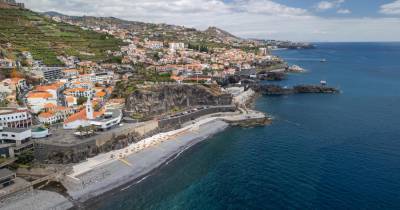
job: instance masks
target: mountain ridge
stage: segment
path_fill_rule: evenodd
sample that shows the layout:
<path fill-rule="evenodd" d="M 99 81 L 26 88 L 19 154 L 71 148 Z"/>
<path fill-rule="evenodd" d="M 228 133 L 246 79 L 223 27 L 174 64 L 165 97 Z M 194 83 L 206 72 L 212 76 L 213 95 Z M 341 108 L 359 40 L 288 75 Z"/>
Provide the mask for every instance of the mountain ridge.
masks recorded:
<path fill-rule="evenodd" d="M 67 15 L 57 12 L 50 11 L 42 13 L 43 14 L 50 17 L 57 17 L 72 21 L 80 21 L 87 24 L 93 24 L 97 21 L 102 21 L 111 24 L 130 25 L 134 27 L 132 28 L 138 27 L 138 28 L 147 26 L 150 27 L 164 27 L 169 29 L 172 28 L 184 28 L 191 31 L 195 31 L 201 33 L 205 36 L 216 39 L 221 41 L 228 40 L 235 41 L 239 41 L 243 40 L 243 39 L 215 26 L 210 26 L 204 31 L 189 27 L 170 24 L 160 23 L 152 23 L 137 21 L 127 20 L 114 17 L 110 16 L 110 17 L 83 16 L 71 16 Z M 97 22 L 100 27 L 101 23 Z"/>

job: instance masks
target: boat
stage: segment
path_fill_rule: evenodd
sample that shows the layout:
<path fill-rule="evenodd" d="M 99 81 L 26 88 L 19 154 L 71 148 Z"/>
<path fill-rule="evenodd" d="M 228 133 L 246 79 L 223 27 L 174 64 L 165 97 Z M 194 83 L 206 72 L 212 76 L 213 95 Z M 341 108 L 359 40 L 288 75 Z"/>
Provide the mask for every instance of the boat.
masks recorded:
<path fill-rule="evenodd" d="M 321 59 L 320 62 L 326 62 L 328 61 L 324 58 L 325 59 Z"/>
<path fill-rule="evenodd" d="M 321 80 L 320 83 L 322 86 L 326 86 L 327 85 L 327 81 L 325 80 Z"/>

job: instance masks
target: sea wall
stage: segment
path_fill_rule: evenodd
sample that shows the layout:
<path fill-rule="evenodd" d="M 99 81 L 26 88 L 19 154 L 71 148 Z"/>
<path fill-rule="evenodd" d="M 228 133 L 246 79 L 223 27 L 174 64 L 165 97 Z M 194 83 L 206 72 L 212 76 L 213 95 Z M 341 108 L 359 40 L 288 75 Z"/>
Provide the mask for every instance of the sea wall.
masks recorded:
<path fill-rule="evenodd" d="M 207 108 L 202 107 L 201 109 L 193 110 L 187 113 L 179 113 L 174 115 L 160 120 L 158 124 L 159 124 L 159 128 L 163 130 L 172 130 L 181 128 L 182 124 L 200 117 L 206 115 L 221 112 L 234 112 L 236 109 L 236 107 L 232 105 L 227 105 L 229 106 L 219 106 L 205 107 Z"/>
<path fill-rule="evenodd" d="M 248 127 L 263 126 L 268 125 L 272 123 L 272 121 L 270 118 L 266 117 L 261 117 L 257 118 L 253 118 L 240 120 L 230 121 L 232 120 L 223 120 L 233 126 Z"/>
<path fill-rule="evenodd" d="M 97 152 L 96 139 L 91 141 L 83 141 L 77 144 L 67 144 L 63 145 L 59 144 L 53 144 L 49 142 L 42 142 L 44 141 L 34 143 L 34 152 L 35 160 L 42 163 L 63 163 L 78 162 L 81 160 L 83 160 L 91 155 L 95 155 Z"/>
<path fill-rule="evenodd" d="M 71 143 L 60 144 L 60 143 L 44 140 L 36 141 L 34 144 L 34 150 L 35 160 L 42 163 L 60 163 L 64 164 L 69 163 L 75 163 L 103 152 L 105 152 L 123 147 L 129 144 L 129 143 L 137 141 L 146 136 L 152 134 L 158 130 L 158 125 L 157 121 L 148 121 L 140 124 L 127 124 L 123 127 L 119 127 L 106 132 L 100 132 L 95 136 L 88 139 L 84 139 L 76 141 L 71 141 Z"/>

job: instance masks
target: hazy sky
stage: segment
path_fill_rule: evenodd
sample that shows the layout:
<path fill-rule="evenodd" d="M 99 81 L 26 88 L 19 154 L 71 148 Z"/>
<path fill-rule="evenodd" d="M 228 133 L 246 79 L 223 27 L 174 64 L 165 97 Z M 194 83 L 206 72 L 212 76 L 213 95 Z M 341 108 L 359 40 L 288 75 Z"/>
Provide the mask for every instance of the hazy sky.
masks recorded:
<path fill-rule="evenodd" d="M 400 41 L 400 0 L 263 0 L 20 0 L 29 8 L 36 11 L 55 11 L 70 15 L 111 16 L 129 20 L 182 25 L 204 29 L 210 26 L 217 26 L 243 38 L 281 39 L 300 41 Z"/>

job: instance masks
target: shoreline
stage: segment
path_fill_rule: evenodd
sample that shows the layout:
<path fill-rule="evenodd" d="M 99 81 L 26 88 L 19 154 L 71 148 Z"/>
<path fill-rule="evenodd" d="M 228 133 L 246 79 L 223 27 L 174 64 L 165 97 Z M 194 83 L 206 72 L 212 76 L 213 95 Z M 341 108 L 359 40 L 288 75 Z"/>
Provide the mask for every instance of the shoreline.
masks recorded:
<path fill-rule="evenodd" d="M 35 190 L 16 194 L 0 202 L 0 208 L 8 210 L 41 209 L 55 209 L 59 210 L 70 209 L 79 209 L 84 208 L 86 203 L 92 202 L 118 190 L 126 189 L 144 180 L 163 166 L 168 164 L 173 161 L 186 151 L 201 142 L 208 139 L 212 136 L 223 131 L 231 125 L 222 119 L 217 117 L 209 117 L 180 129 L 171 132 L 174 133 L 184 132 L 170 139 L 151 146 L 129 155 L 123 159 L 114 159 L 105 163 L 99 163 L 93 167 L 89 168 L 82 173 L 77 175 L 78 178 L 87 182 L 83 185 L 77 182 L 71 182 L 71 177 L 60 181 L 67 190 L 67 195 L 52 191 L 33 189 Z M 110 153 L 118 151 L 111 151 L 111 152 L 96 156 L 76 165 L 86 164 L 92 160 L 103 157 Z M 154 138 L 153 136 L 147 139 Z"/>
<path fill-rule="evenodd" d="M 0 207 L 5 206 L 9 209 L 74 209 L 84 207 L 86 203 L 94 202 L 115 191 L 126 189 L 142 181 L 163 166 L 168 164 L 173 161 L 190 148 L 231 126 L 237 125 L 246 127 L 250 126 L 265 125 L 270 123 L 270 119 L 264 113 L 244 108 L 249 105 L 253 105 L 256 100 L 260 95 L 251 89 L 243 92 L 237 96 L 237 102 L 243 106 L 235 112 L 223 112 L 206 115 L 184 124 L 182 128 L 164 133 L 159 133 L 121 149 L 103 153 L 72 166 L 72 171 L 63 176 L 60 182 L 66 190 L 66 194 L 62 194 L 53 191 L 39 190 L 34 190 L 30 193 L 16 195 L 7 201 L 0 203 Z M 21 205 L 24 203 L 29 203 L 32 205 Z"/>
<path fill-rule="evenodd" d="M 88 184 L 81 187 L 70 183 L 64 182 L 64 186 L 68 189 L 68 193 L 75 202 L 75 204 L 84 203 L 102 196 L 116 189 L 131 185 L 136 182 L 141 181 L 154 171 L 178 157 L 187 150 L 198 143 L 205 140 L 214 135 L 226 129 L 229 125 L 221 120 L 215 119 L 203 124 L 202 124 L 197 133 L 190 131 L 167 142 L 163 142 L 154 147 L 147 148 L 142 151 L 132 154 L 125 159 L 127 163 L 133 164 L 130 166 L 119 161 L 113 161 L 107 164 L 101 165 L 84 174 L 78 176 L 79 178 L 93 183 Z M 96 181 L 99 177 L 100 174 L 101 181 Z"/>
<path fill-rule="evenodd" d="M 120 185 L 101 194 L 88 199 L 82 202 L 80 200 L 80 207 L 84 208 L 88 205 L 95 203 L 103 198 L 105 198 L 109 195 L 113 195 L 116 192 L 124 191 L 129 189 L 140 183 L 153 175 L 154 175 L 165 166 L 166 166 L 178 158 L 182 155 L 189 150 L 193 149 L 195 146 L 205 141 L 206 141 L 213 136 L 221 132 L 222 132 L 230 126 L 228 125 L 227 127 L 212 134 L 208 136 L 205 136 L 202 138 L 197 139 L 195 143 L 190 144 L 173 154 L 168 158 L 163 161 L 157 166 L 153 168 L 148 172 L 133 179 L 125 183 L 121 183 Z"/>

